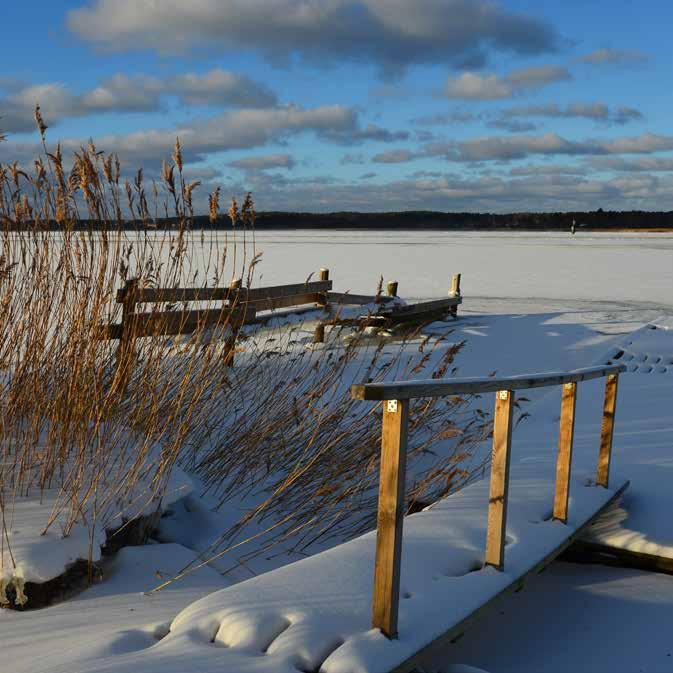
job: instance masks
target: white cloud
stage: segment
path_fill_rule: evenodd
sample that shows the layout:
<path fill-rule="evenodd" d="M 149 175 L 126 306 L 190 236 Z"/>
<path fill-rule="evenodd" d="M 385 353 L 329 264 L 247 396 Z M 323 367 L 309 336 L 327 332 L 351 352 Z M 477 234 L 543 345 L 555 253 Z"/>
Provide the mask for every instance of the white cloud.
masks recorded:
<path fill-rule="evenodd" d="M 81 38 L 113 50 L 133 50 L 151 48 L 165 53 L 205 46 L 228 50 L 258 50 L 276 62 L 296 56 L 317 63 L 348 60 L 376 62 L 389 71 L 415 63 L 446 63 L 476 67 L 484 63 L 487 51 L 491 49 L 529 55 L 555 50 L 558 41 L 556 31 L 547 23 L 527 15 L 507 10 L 491 0 L 307 0 L 202 0 L 186 3 L 181 0 L 132 0 L 96 0 L 86 7 L 69 11 L 68 27 Z"/>
<path fill-rule="evenodd" d="M 604 103 L 596 102 L 592 103 L 571 103 L 565 106 L 554 104 L 532 105 L 509 108 L 500 112 L 500 119 L 509 119 L 533 117 L 564 118 L 584 118 L 608 124 L 623 125 L 632 121 L 638 121 L 643 119 L 643 114 L 635 108 L 623 106 L 612 109 Z"/>
<path fill-rule="evenodd" d="M 599 48 L 577 59 L 577 62 L 594 65 L 630 65 L 643 63 L 648 60 L 647 55 L 639 51 L 633 50 L 625 50 L 605 48 Z"/>
<path fill-rule="evenodd" d="M 371 160 L 375 163 L 386 163 L 390 164 L 397 163 L 402 163 L 410 161 L 417 157 L 415 154 L 408 150 L 402 149 L 397 150 L 391 150 L 381 153 L 375 155 Z"/>
<path fill-rule="evenodd" d="M 237 107 L 260 108 L 276 105 L 277 101 L 275 94 L 265 86 L 245 76 L 218 69 L 214 69 L 202 74 L 190 73 L 171 76 L 163 79 L 142 75 L 129 76 L 118 74 L 103 81 L 97 86 L 81 93 L 75 93 L 60 83 L 20 86 L 15 84 L 4 99 L 0 98 L 4 130 L 10 132 L 34 131 L 33 110 L 38 103 L 41 107 L 42 113 L 49 126 L 67 118 L 80 117 L 111 112 L 151 112 L 161 109 L 166 96 L 174 96 L 182 103 L 192 105 L 204 105 L 216 107 Z"/>
<path fill-rule="evenodd" d="M 294 159 L 289 154 L 273 154 L 271 155 L 265 155 L 248 157 L 229 162 L 229 166 L 246 171 L 257 171 L 277 168 L 290 169 L 294 167 L 295 163 Z"/>
<path fill-rule="evenodd" d="M 527 68 L 513 71 L 503 77 L 493 74 L 483 74 L 472 72 L 466 72 L 457 77 L 449 77 L 443 89 L 443 95 L 449 99 L 472 100 L 494 100 L 511 98 L 526 91 L 537 90 L 555 82 L 572 80 L 572 76 L 566 68 L 550 65 Z"/>

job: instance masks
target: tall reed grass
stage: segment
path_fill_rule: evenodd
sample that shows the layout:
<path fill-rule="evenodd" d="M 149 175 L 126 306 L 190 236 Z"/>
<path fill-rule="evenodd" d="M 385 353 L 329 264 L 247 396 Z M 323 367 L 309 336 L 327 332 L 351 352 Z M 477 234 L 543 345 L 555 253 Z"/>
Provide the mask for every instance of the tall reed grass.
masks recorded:
<path fill-rule="evenodd" d="M 226 216 L 221 214 L 219 188 L 209 195 L 209 213 L 212 226 L 227 225 L 220 234 L 193 230 L 194 195 L 200 183 L 186 181 L 179 140 L 159 179 L 146 186 L 142 170 L 125 179 L 117 156 L 99 152 L 92 143 L 66 160 L 58 147 L 49 150 L 39 109 L 35 113 L 45 150 L 29 170 L 15 163 L 0 166 L 0 514 L 2 519 L 1 578 L 19 574 L 22 561 L 12 554 L 13 504 L 28 497 L 44 502 L 44 533 L 57 529 L 65 537 L 78 525 L 91 531 L 90 561 L 95 555 L 93 530 L 115 528 L 128 518 L 161 509 L 175 465 L 193 474 L 219 505 L 250 500 L 255 505 L 202 554 L 203 562 L 251 539 L 256 540 L 237 560 L 276 548 L 279 553 L 307 553 L 324 542 L 346 539 L 374 526 L 380 435 L 377 409 L 349 400 L 348 385 L 364 380 L 418 375 L 442 377 L 450 374 L 461 345 L 451 343 L 447 335 L 428 338 L 415 333 L 391 343 L 333 330 L 325 347 L 312 348 L 301 324 L 281 321 L 275 328 L 247 328 L 242 335 L 234 369 L 226 365 L 222 335 L 228 334 L 226 315 L 216 327 L 198 327 L 188 336 L 137 339 L 126 376 L 119 376 L 117 344 L 104 338 L 106 325 L 119 320 L 121 308 L 115 301 L 116 290 L 132 278 L 141 287 L 227 286 L 234 278 L 252 286 L 260 256 L 254 240 L 254 205 L 249 194 L 240 210 L 234 200 Z M 472 460 L 473 450 L 490 431 L 489 418 L 466 397 L 417 403 L 411 408 L 409 508 L 414 509 L 461 486 L 482 468 Z M 171 216 L 174 229 L 158 229 L 158 216 Z"/>

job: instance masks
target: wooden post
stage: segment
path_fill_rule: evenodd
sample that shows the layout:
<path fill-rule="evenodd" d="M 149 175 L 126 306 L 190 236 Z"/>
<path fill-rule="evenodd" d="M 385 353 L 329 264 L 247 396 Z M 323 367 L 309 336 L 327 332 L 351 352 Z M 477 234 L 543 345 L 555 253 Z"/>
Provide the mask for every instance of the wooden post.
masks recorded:
<path fill-rule="evenodd" d="M 606 377 L 606 381 L 603 412 L 601 427 L 600 445 L 598 462 L 597 477 L 596 481 L 598 485 L 608 488 L 614 425 L 614 419 L 616 406 L 618 387 L 618 374 L 611 374 Z"/>
<path fill-rule="evenodd" d="M 453 275 L 452 278 L 451 287 L 449 291 L 449 297 L 460 297 L 460 290 L 461 274 L 459 273 Z M 457 315 L 457 306 L 452 306 L 450 309 L 450 313 L 453 317 Z"/>
<path fill-rule="evenodd" d="M 408 400 L 388 400 L 383 402 L 383 427 L 377 523 L 376 558 L 375 562 L 372 613 L 372 628 L 379 628 L 387 638 L 396 638 L 397 632 L 404 502 L 408 417 Z"/>
<path fill-rule="evenodd" d="M 514 398 L 513 391 L 501 390 L 496 393 L 494 416 L 494 423 L 491 474 L 485 559 L 485 565 L 490 565 L 501 571 L 504 566 L 504 551 L 506 536 L 506 526 L 510 460 L 512 413 Z"/>
<path fill-rule="evenodd" d="M 118 384 L 120 391 L 124 389 L 131 375 L 134 357 L 134 342 L 135 338 L 134 333 L 133 314 L 135 313 L 136 301 L 136 291 L 138 283 L 138 279 L 128 279 L 125 284 L 123 290 L 122 314 L 120 330 L 121 334 L 116 356 L 116 374 L 115 376 L 118 380 Z"/>
<path fill-rule="evenodd" d="M 319 272 L 319 281 L 329 281 L 329 270 L 325 268 L 321 268 Z M 326 308 L 328 303 L 327 297 L 327 293 L 320 293 L 320 298 L 317 302 L 318 306 L 323 307 L 321 308 Z"/>
<path fill-rule="evenodd" d="M 239 325 L 229 325 L 232 331 L 232 335 L 226 339 L 224 350 L 224 363 L 226 367 L 234 367 L 235 349 L 238 329 Z M 229 286 L 230 290 L 240 290 L 242 287 L 242 279 L 232 279 Z M 240 301 L 240 292 L 237 292 L 233 300 L 229 297 L 229 306 L 234 307 L 239 305 Z"/>
<path fill-rule="evenodd" d="M 321 322 L 315 327 L 313 342 L 316 343 L 324 343 L 325 337 L 325 325 Z M 329 269 L 321 268 L 319 272 L 319 281 L 329 281 Z M 328 303 L 327 298 L 327 293 L 322 293 L 317 303 L 319 307 L 326 308 Z"/>
<path fill-rule="evenodd" d="M 577 385 L 574 381 L 563 385 L 562 392 L 560 426 L 556 473 L 556 480 L 553 513 L 553 519 L 566 523 L 568 515 L 568 505 L 574 431 Z"/>
<path fill-rule="evenodd" d="M 395 297 L 397 296 L 398 288 L 398 282 L 396 281 L 389 281 L 387 284 L 387 295 L 391 297 Z"/>

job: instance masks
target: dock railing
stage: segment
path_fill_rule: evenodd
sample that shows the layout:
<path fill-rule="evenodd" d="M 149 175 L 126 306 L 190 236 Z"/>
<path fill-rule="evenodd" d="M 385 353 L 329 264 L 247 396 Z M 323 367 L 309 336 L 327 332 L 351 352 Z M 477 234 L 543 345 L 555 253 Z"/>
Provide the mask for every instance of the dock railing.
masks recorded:
<path fill-rule="evenodd" d="M 446 380 L 421 380 L 353 385 L 350 391 L 353 399 L 383 402 L 382 441 L 377 522 L 377 534 L 372 607 L 372 627 L 380 629 L 389 639 L 397 637 L 402 538 L 405 496 L 405 480 L 409 401 L 418 398 L 434 398 L 460 394 L 476 394 L 495 392 L 495 401 L 490 486 L 484 564 L 503 571 L 504 561 L 512 428 L 512 414 L 516 390 L 562 385 L 560 425 L 553 506 L 553 519 L 567 523 L 577 387 L 577 383 L 598 378 L 606 378 L 597 467 L 596 486 L 608 487 L 619 372 L 626 371 L 624 365 L 608 365 L 568 371 L 496 378 L 457 378 Z"/>

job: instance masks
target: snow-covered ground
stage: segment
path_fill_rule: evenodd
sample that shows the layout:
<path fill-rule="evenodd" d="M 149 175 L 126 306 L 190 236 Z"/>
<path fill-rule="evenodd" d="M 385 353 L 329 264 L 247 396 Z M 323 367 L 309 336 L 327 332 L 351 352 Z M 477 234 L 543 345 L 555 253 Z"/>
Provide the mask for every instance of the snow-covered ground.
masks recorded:
<path fill-rule="evenodd" d="M 460 375 L 510 374 L 575 368 L 604 361 L 624 349 L 626 366 L 638 363 L 639 371 L 622 376 L 615 434 L 614 480 L 632 479 L 625 505 L 628 516 L 613 517 L 606 534 L 640 549 L 644 543 L 673 548 L 673 525 L 659 514 L 668 511 L 668 474 L 673 453 L 673 365 L 665 361 L 673 351 L 673 333 L 665 316 L 673 315 L 673 237 L 658 235 L 481 234 L 260 232 L 256 243 L 264 252 L 262 284 L 293 281 L 286 269 L 329 267 L 337 289 L 371 293 L 378 274 L 399 280 L 401 296 L 423 298 L 444 296 L 450 273 L 462 271 L 464 300 L 454 337 L 468 341 L 457 362 Z M 275 614 L 286 614 L 292 625 L 266 655 L 238 659 L 237 654 L 265 648 L 287 623 L 245 621 L 246 610 L 226 614 L 227 596 L 247 596 L 243 584 L 188 608 L 194 600 L 231 582 L 207 567 L 152 596 L 141 594 L 191 561 L 204 538 L 199 528 L 220 532 L 216 516 L 192 493 L 189 509 L 163 529 L 179 542 L 124 550 L 114 559 L 104 581 L 66 603 L 33 613 L 0 612 L 0 635 L 15 671 L 100 670 L 236 672 L 285 669 L 267 667 L 274 654 L 306 671 L 344 637 L 353 634 L 367 618 L 371 557 L 367 540 L 353 543 L 363 558 L 343 569 L 337 548 L 331 552 L 336 573 L 354 577 L 352 591 L 342 586 L 331 641 L 312 620 L 303 622 L 287 612 L 313 602 L 304 585 L 284 587 L 269 575 L 253 579 L 253 586 L 272 587 L 257 595 L 261 605 L 275 599 Z M 499 609 L 470 630 L 462 640 L 428 664 L 428 671 L 453 672 L 460 663 L 492 671 L 633 670 L 671 671 L 666 665 L 670 636 L 663 613 L 673 602 L 673 578 L 612 569 L 556 564 L 520 594 L 503 600 Z M 514 468 L 523 478 L 553 471 L 558 420 L 558 393 L 533 392 L 528 410 L 531 414 L 514 433 Z M 473 526 L 462 536 L 462 552 L 449 544 L 445 559 L 431 548 L 432 569 L 424 574 L 421 557 L 403 590 L 418 595 L 418 614 L 413 599 L 402 601 L 409 605 L 406 625 L 442 610 L 436 594 L 432 609 L 423 610 L 421 596 L 428 590 L 426 574 L 457 575 L 476 567 L 482 547 L 483 528 Z M 574 469 L 576 493 L 595 466 L 601 390 L 599 382 L 580 385 Z M 629 647 L 611 648 L 609 635 L 636 618 L 649 623 L 631 631 Z M 545 521 L 547 485 L 531 492 L 532 519 Z M 516 561 L 521 533 L 514 513 L 509 559 Z M 660 326 L 658 330 L 640 329 L 652 320 Z M 208 640 L 222 629 L 222 637 L 213 645 Z M 531 513 L 524 507 L 521 520 Z"/>

